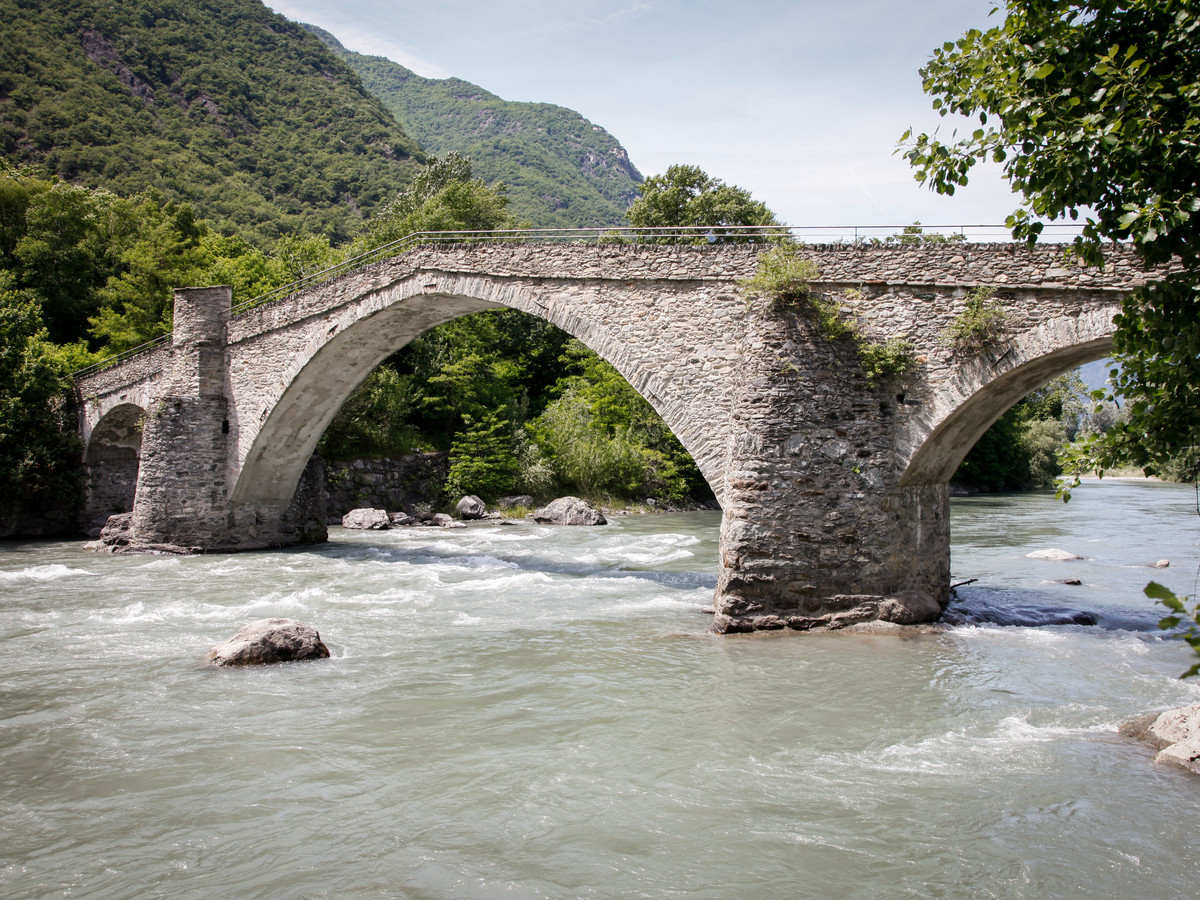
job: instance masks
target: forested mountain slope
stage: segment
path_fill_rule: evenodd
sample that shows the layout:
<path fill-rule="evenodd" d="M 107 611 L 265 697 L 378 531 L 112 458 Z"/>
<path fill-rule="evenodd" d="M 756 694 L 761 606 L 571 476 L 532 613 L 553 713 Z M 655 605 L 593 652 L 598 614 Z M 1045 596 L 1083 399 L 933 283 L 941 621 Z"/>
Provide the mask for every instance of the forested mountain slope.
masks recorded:
<path fill-rule="evenodd" d="M 128 195 L 152 187 L 169 199 L 190 201 L 198 215 L 225 231 L 238 231 L 263 244 L 289 232 L 325 233 L 336 243 L 354 234 L 363 215 L 394 195 L 413 175 L 422 152 L 348 67 L 317 38 L 252 0 L 0 0 L 0 155 L 12 162 L 37 164 L 69 181 Z"/>
<path fill-rule="evenodd" d="M 325 30 L 305 25 L 357 72 L 368 90 L 381 99 L 404 129 L 432 154 L 456 152 L 471 158 L 475 173 L 490 183 L 501 181 L 508 185 L 512 212 L 538 227 L 601 226 L 624 222 L 624 212 L 637 195 L 642 176 L 631 163 L 625 150 L 611 134 L 572 110 L 551 104 L 507 101 L 471 83 L 455 78 L 440 80 L 425 78 L 390 60 L 349 51 Z"/>

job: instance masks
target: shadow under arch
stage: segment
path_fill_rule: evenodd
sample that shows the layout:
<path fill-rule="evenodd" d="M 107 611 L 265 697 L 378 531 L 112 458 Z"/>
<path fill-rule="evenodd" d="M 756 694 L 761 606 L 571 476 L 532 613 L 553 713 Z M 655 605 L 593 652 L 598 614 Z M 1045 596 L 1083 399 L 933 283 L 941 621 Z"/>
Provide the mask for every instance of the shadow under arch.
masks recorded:
<path fill-rule="evenodd" d="M 899 483 L 904 486 L 947 484 L 967 454 L 992 424 L 1017 402 L 1054 378 L 1088 363 L 1111 356 L 1114 326 L 1111 319 L 1119 309 L 1115 307 L 1078 316 L 1052 320 L 1033 332 L 1014 340 L 1006 351 L 990 366 L 982 363 L 964 367 L 955 388 L 943 392 L 934 406 L 951 410 L 934 425 L 912 455 Z M 995 375 L 993 369 L 1003 365 L 1001 374 Z"/>
<path fill-rule="evenodd" d="M 122 403 L 107 412 L 92 429 L 84 453 L 84 468 L 86 483 L 86 492 L 84 509 L 85 521 L 89 527 L 102 525 L 109 515 L 133 511 L 141 454 L 142 433 L 145 411 L 142 407 L 132 403 Z"/>
<path fill-rule="evenodd" d="M 286 368 L 275 376 L 280 389 L 247 445 L 230 498 L 236 506 L 270 507 L 291 502 L 300 477 L 321 436 L 345 401 L 379 364 L 426 331 L 457 318 L 481 311 L 512 308 L 551 323 L 574 337 L 614 367 L 654 409 L 691 455 L 720 503 L 716 465 L 721 453 L 702 454 L 711 435 L 685 415 L 683 405 L 661 400 L 669 394 L 660 388 L 655 377 L 626 352 L 619 335 L 572 310 L 571 304 L 540 303 L 537 296 L 519 286 L 471 278 L 474 295 L 463 293 L 414 293 L 397 284 L 368 296 L 370 309 L 364 314 L 348 307 L 332 327 L 292 355 Z"/>

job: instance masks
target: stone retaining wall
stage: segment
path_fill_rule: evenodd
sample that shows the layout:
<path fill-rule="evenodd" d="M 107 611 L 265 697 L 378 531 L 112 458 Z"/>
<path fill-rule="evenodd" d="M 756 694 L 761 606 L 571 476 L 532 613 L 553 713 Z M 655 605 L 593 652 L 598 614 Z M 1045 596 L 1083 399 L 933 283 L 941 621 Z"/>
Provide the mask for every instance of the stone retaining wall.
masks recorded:
<path fill-rule="evenodd" d="M 444 453 L 416 453 L 397 458 L 358 459 L 326 463 L 327 515 L 329 524 L 340 524 L 343 515 L 353 509 L 364 507 L 408 512 L 436 508 L 442 500 L 442 492 L 449 469 L 448 455 Z"/>

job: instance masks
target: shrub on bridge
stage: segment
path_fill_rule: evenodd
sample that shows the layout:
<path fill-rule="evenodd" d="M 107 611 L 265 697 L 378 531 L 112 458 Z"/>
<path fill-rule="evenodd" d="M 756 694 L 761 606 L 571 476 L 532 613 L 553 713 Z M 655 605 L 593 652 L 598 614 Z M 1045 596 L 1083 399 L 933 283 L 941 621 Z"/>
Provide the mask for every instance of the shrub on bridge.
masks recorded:
<path fill-rule="evenodd" d="M 954 318 L 943 333 L 943 340 L 956 352 L 966 354 L 977 354 L 997 345 L 1004 340 L 1009 330 L 1008 313 L 994 296 L 994 288 L 980 285 L 969 294 L 963 311 Z"/>

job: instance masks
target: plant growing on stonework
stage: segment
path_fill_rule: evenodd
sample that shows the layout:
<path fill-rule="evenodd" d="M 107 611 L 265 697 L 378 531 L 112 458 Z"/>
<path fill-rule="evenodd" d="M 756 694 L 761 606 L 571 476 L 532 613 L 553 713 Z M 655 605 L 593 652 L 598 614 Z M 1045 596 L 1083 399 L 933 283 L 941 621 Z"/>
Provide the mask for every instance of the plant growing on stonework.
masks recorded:
<path fill-rule="evenodd" d="M 916 367 L 918 361 L 911 342 L 893 337 L 882 343 L 875 342 L 859 333 L 857 350 L 859 359 L 870 386 L 875 387 L 882 382 L 903 375 Z"/>
<path fill-rule="evenodd" d="M 1008 313 L 994 297 L 994 288 L 980 285 L 969 294 L 963 311 L 956 316 L 942 333 L 943 340 L 956 352 L 964 354 L 976 354 L 998 345 L 1009 332 Z"/>
<path fill-rule="evenodd" d="M 758 269 L 752 277 L 740 280 L 739 284 L 748 299 L 748 307 L 754 305 L 754 301 L 762 301 L 771 312 L 779 312 L 809 298 L 810 283 L 819 275 L 815 262 L 799 255 L 799 245 L 789 242 L 780 242 L 758 256 Z"/>

